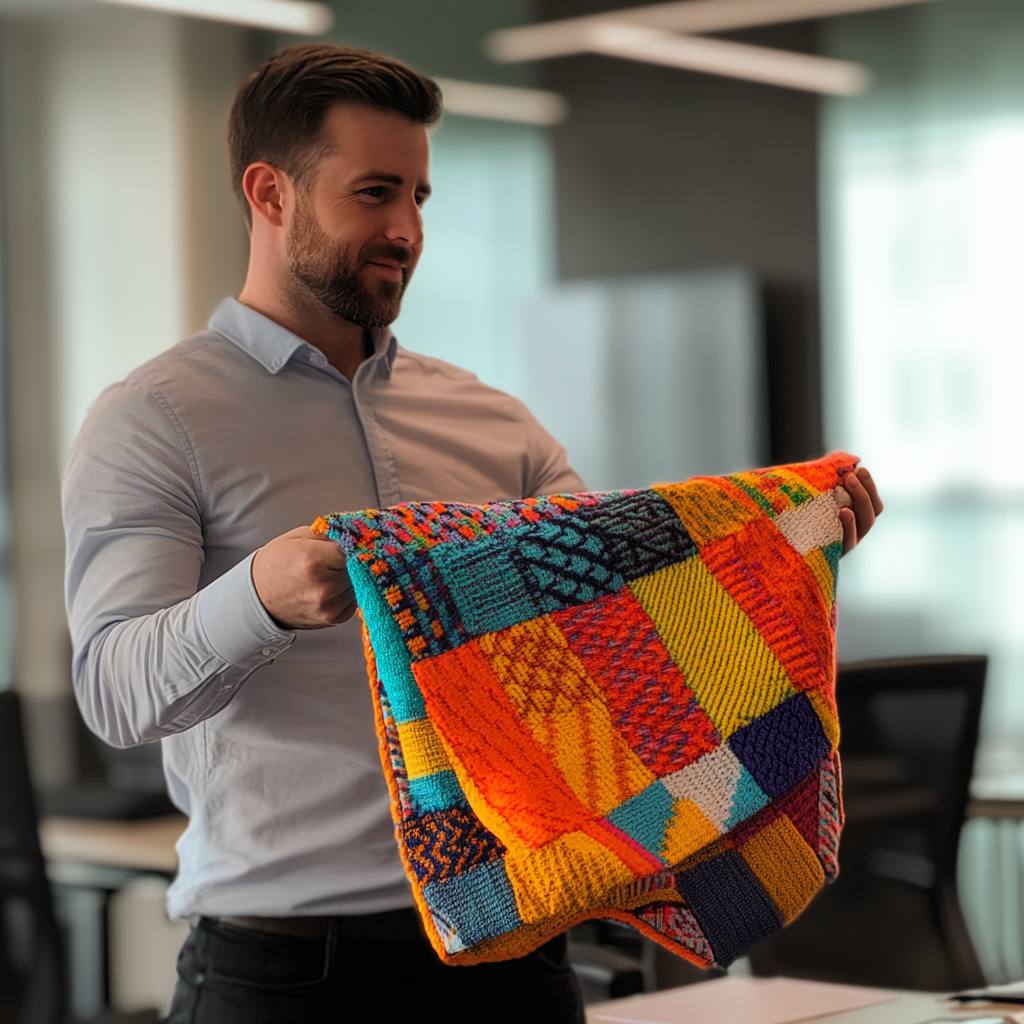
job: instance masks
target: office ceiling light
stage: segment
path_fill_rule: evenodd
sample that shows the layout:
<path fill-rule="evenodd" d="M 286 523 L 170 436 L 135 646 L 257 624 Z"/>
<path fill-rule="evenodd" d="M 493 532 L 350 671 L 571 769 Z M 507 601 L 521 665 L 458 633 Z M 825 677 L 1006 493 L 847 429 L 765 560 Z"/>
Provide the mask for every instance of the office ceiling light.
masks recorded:
<path fill-rule="evenodd" d="M 677 2 L 648 5 L 497 31 L 487 37 L 484 48 L 495 61 L 508 63 L 562 56 L 590 51 L 588 31 L 599 25 L 611 22 L 673 32 L 696 34 L 727 31 L 784 22 L 818 18 L 931 1 L 927 0 L 677 0 Z"/>
<path fill-rule="evenodd" d="M 441 89 L 444 109 L 452 114 L 548 126 L 562 122 L 568 113 L 568 104 L 564 97 L 555 92 L 524 88 L 502 86 L 442 78 L 435 79 Z"/>
<path fill-rule="evenodd" d="M 102 2 L 206 19 L 301 35 L 320 35 L 329 30 L 333 23 L 333 12 L 326 4 L 296 0 L 98 0 Z"/>
<path fill-rule="evenodd" d="M 832 95 L 854 95 L 865 91 L 871 84 L 870 72 L 859 64 L 692 35 L 676 35 L 631 25 L 606 23 L 592 26 L 587 30 L 588 51 L 613 56 L 784 87 Z"/>

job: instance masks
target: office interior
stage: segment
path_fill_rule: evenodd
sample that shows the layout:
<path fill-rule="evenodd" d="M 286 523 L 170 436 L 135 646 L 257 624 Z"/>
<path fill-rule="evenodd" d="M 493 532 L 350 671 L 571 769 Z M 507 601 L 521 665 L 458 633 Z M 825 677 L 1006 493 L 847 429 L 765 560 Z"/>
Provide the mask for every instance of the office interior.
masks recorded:
<path fill-rule="evenodd" d="M 532 59 L 494 60 L 497 31 L 625 9 L 624 0 L 337 0 L 314 6 L 332 16 L 316 36 L 141 0 L 0 0 L 0 105 L 4 471 L 0 480 L 0 690 L 16 691 L 59 932 L 70 1011 L 76 1019 L 154 1019 L 169 1006 L 176 954 L 189 925 L 163 914 L 178 820 L 164 790 L 158 746 L 113 750 L 88 733 L 75 707 L 64 605 L 60 474 L 87 407 L 110 382 L 204 326 L 217 302 L 239 291 L 248 258 L 245 227 L 229 182 L 223 130 L 232 95 L 245 74 L 281 47 L 312 37 L 386 52 L 443 81 L 447 112 L 432 136 L 433 195 L 425 209 L 427 247 L 394 330 L 402 346 L 454 362 L 527 401 L 592 489 L 613 489 L 811 458 L 838 447 L 862 457 L 882 489 L 887 509 L 871 537 L 842 564 L 838 644 L 852 699 L 889 701 L 888 765 L 901 760 L 936 790 L 923 804 L 899 804 L 909 776 L 851 772 L 846 783 L 851 807 L 891 798 L 883 829 L 850 815 L 852 859 L 865 874 L 859 897 L 835 898 L 730 970 L 929 991 L 1024 979 L 1024 618 L 1016 567 L 1024 558 L 1024 400 L 1024 1 L 924 0 L 712 32 L 708 37 L 824 59 L 863 75 L 839 88 L 802 88 L 583 49 Z M 592 922 L 573 930 L 573 963 L 591 1002 L 703 982 L 705 975 L 621 926 Z M 892 917 L 907 925 L 895 957 L 814 958 L 822 936 L 844 927 L 861 947 Z M 14 896 L 4 901 L 4 948 L 15 973 L 32 928 Z M 895 674 L 858 688 L 857 663 L 886 659 Z M 934 811 L 944 853 L 935 854 L 921 821 Z"/>

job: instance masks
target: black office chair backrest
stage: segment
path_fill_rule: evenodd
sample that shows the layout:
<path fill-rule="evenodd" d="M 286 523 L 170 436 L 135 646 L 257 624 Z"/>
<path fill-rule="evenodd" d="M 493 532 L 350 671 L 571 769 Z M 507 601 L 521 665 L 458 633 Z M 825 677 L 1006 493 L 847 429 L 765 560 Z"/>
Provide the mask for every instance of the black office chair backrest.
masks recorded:
<path fill-rule="evenodd" d="M 752 955 L 757 973 L 786 973 L 823 980 L 907 988 L 941 990 L 985 983 L 956 900 L 957 851 L 976 751 L 987 658 L 975 656 L 910 658 L 841 665 L 836 683 L 841 735 L 842 788 L 846 822 L 840 846 L 840 877 L 823 891 L 804 915 Z"/>
<path fill-rule="evenodd" d="M 843 789 L 847 817 L 856 830 L 870 823 L 878 836 L 908 855 L 904 863 L 909 867 L 912 857 L 920 857 L 919 876 L 930 874 L 955 882 L 959 836 L 966 808 L 977 743 L 987 661 L 984 656 L 898 659 L 841 666 L 836 689 L 840 715 Z M 871 869 L 876 875 L 881 865 L 876 851 Z"/>
<path fill-rule="evenodd" d="M 0 1020 L 20 1024 L 55 1024 L 65 1019 L 66 1007 L 65 975 L 59 935 L 39 840 L 34 800 L 30 783 L 18 695 L 0 691 Z"/>

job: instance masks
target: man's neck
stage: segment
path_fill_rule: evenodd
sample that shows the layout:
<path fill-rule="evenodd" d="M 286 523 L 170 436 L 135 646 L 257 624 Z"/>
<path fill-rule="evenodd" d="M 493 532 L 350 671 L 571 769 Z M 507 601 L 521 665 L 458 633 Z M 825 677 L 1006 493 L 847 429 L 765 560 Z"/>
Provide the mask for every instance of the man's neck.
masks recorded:
<path fill-rule="evenodd" d="M 269 289 L 258 292 L 248 281 L 238 297 L 239 301 L 267 317 L 322 351 L 330 364 L 351 382 L 361 362 L 371 353 L 366 331 L 362 327 L 334 316 L 310 295 L 285 295 Z"/>

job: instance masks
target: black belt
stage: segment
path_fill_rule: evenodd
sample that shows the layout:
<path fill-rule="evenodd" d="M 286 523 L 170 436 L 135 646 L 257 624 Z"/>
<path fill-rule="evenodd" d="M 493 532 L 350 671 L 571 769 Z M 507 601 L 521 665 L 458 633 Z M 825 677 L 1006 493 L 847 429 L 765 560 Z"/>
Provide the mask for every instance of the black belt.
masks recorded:
<path fill-rule="evenodd" d="M 425 937 L 417 915 L 411 907 L 397 910 L 367 915 L 271 917 L 231 915 L 206 918 L 207 920 L 232 927 L 274 934 L 308 938 L 324 938 L 330 933 L 332 922 L 336 938 L 366 941 L 412 941 Z"/>

